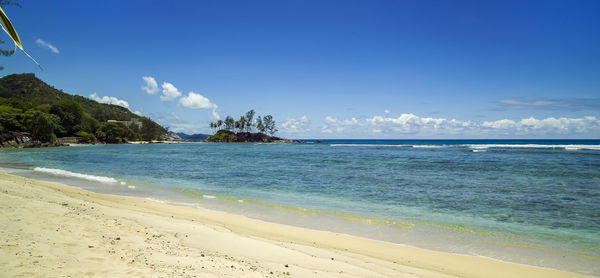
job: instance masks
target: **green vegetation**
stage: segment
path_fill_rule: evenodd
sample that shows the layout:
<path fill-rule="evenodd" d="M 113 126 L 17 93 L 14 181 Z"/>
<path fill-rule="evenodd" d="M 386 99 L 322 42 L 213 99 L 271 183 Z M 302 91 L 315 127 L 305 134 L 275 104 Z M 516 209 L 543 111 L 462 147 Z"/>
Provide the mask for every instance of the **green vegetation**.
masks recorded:
<path fill-rule="evenodd" d="M 59 117 L 60 119 L 60 124 L 64 130 L 60 130 L 65 134 L 73 134 L 77 131 L 81 129 L 80 123 L 81 124 L 84 112 L 80 104 L 73 101 L 67 100 L 51 106 L 49 112 Z"/>
<path fill-rule="evenodd" d="M 114 122 L 108 122 L 106 123 L 102 123 L 98 129 L 95 134 L 96 138 L 103 142 L 110 143 L 125 143 L 129 141 L 136 141 L 140 140 L 139 134 L 135 132 L 123 124 Z"/>
<path fill-rule="evenodd" d="M 116 105 L 102 104 L 80 96 L 67 94 L 48 85 L 38 79 L 32 74 L 16 74 L 0 78 L 0 134 L 11 131 L 30 133 L 34 139 L 44 142 L 54 142 L 57 137 L 66 137 L 75 136 L 80 137 L 80 142 L 91 143 L 99 142 L 110 143 L 119 143 L 140 140 L 160 140 L 167 130 L 148 118 L 135 115 L 127 109 Z M 107 120 L 114 120 L 120 122 L 107 122 Z"/>
<path fill-rule="evenodd" d="M 230 131 L 226 130 L 220 130 L 212 136 L 206 139 L 207 141 L 212 142 L 233 142 L 237 140 L 236 134 Z"/>
<path fill-rule="evenodd" d="M 221 127 L 224 126 L 224 130 L 229 131 L 235 134 L 237 132 L 251 132 L 253 127 L 256 127 L 259 132 L 265 134 L 267 133 L 273 135 L 279 130 L 276 129 L 275 122 L 271 115 L 267 115 L 261 118 L 261 116 L 258 116 L 256 122 L 253 121 L 255 114 L 255 110 L 249 110 L 245 116 L 241 116 L 236 122 L 233 117 L 227 116 L 224 121 L 219 120 L 216 122 L 211 122 L 210 127 L 213 131 L 217 130 L 221 131 Z"/>
<path fill-rule="evenodd" d="M 265 127 L 262 120 L 261 116 L 258 116 L 257 120 L 255 124 L 256 127 L 260 133 L 265 133 L 266 131 Z"/>
<path fill-rule="evenodd" d="M 75 136 L 81 137 L 80 142 L 83 143 L 96 143 L 96 137 L 92 134 L 88 133 L 84 131 L 80 131 L 75 133 Z"/>
<path fill-rule="evenodd" d="M 16 48 L 12 48 L 8 49 L 0 49 L 0 55 L 5 56 L 10 56 L 15 54 L 16 52 Z M 6 6 L 10 5 L 14 5 L 20 7 L 20 4 L 14 1 L 8 0 L 0 0 L 0 7 L 3 8 Z M 0 39 L 0 44 L 4 44 L 5 42 L 4 40 Z M 0 70 L 4 70 L 4 66 L 0 66 Z"/>
<path fill-rule="evenodd" d="M 245 115 L 240 117 L 236 122 L 232 116 L 227 116 L 224 121 L 211 122 L 210 126 L 213 131 L 217 130 L 214 135 L 207 138 L 207 141 L 212 142 L 296 142 L 293 140 L 289 140 L 276 137 L 273 136 L 277 131 L 272 115 L 260 116 L 254 122 L 255 110 L 250 110 Z M 259 133 L 253 133 L 251 132 L 253 128 L 257 129 Z M 267 136 L 268 132 L 271 136 Z"/>
<path fill-rule="evenodd" d="M 27 111 L 23 115 L 23 126 L 32 134 L 33 138 L 41 141 L 48 142 L 54 142 L 56 139 L 55 131 L 61 128 L 59 124 L 61 119 L 57 116 L 52 114 L 45 113 L 37 110 L 32 109 Z"/>
<path fill-rule="evenodd" d="M 132 118 L 140 118 L 140 116 L 132 113 L 126 108 L 117 105 L 101 104 L 93 100 L 77 95 L 71 95 L 56 89 L 48 85 L 42 81 L 36 78 L 34 74 L 12 74 L 4 77 L 0 79 L 0 97 L 5 98 L 15 98 L 25 102 L 30 106 L 47 105 L 51 105 L 58 104 L 64 101 L 72 101 L 80 104 L 85 112 L 98 121 L 103 122 L 110 120 L 126 121 Z"/>
<path fill-rule="evenodd" d="M 276 132 L 278 131 L 275 127 L 275 121 L 274 121 L 272 116 L 271 115 L 267 115 L 263 117 L 264 130 L 268 132 L 268 133 L 272 135 Z"/>
<path fill-rule="evenodd" d="M 7 33 L 14 43 L 16 48 L 17 46 L 21 51 L 41 68 L 40 64 L 24 50 L 23 46 L 18 34 L 10 20 L 4 11 L 2 7 L 6 5 L 15 5 L 20 7 L 20 4 L 14 1 L 8 0 L 2 0 L 0 3 L 0 21 L 2 25 L 2 29 Z M 1 51 L 3 55 L 8 56 L 14 54 L 15 50 L 11 51 Z M 4 68 L 2 67 L 0 70 Z"/>

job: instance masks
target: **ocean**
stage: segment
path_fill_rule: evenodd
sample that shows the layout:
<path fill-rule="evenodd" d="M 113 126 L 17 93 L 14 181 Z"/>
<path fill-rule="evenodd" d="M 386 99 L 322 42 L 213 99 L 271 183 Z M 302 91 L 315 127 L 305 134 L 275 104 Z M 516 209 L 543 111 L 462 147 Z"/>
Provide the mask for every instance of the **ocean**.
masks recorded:
<path fill-rule="evenodd" d="M 348 234 L 440 251 L 473 255 L 600 276 L 600 140 L 324 140 L 321 144 L 309 139 L 305 144 L 236 144 L 200 143 L 95 145 L 34 149 L 0 149 L 0 166 L 2 170 L 21 176 L 64 183 L 91 191 L 147 198 L 175 205 L 214 209 L 279 223 Z"/>

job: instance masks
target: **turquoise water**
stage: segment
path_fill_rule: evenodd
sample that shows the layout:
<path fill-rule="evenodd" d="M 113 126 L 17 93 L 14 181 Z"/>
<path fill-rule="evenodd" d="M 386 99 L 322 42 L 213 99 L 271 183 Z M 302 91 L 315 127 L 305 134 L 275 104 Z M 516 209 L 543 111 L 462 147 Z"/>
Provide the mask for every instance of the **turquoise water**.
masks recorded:
<path fill-rule="evenodd" d="M 20 175 L 64 182 L 95 191 L 171 200 L 226 210 L 259 218 L 315 228 L 331 230 L 446 251 L 473 254 L 597 275 L 600 252 L 600 140 L 328 140 L 320 144 L 227 144 L 201 143 L 130 145 L 105 145 L 0 151 L 0 167 Z"/>

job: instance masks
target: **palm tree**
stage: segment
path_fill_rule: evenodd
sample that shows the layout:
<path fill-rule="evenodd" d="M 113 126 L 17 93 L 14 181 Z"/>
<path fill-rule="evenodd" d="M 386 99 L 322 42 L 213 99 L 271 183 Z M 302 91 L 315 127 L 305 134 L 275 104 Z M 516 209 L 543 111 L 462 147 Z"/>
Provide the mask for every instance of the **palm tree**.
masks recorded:
<path fill-rule="evenodd" d="M 262 120 L 261 116 L 258 116 L 256 123 L 256 127 L 260 133 L 265 133 L 266 130 Z"/>
<path fill-rule="evenodd" d="M 252 109 L 246 113 L 246 131 L 250 133 L 253 125 L 253 120 L 255 113 L 256 112 Z"/>
<path fill-rule="evenodd" d="M 214 122 L 210 122 L 210 124 L 209 124 L 211 129 L 214 134 L 215 132 L 216 124 Z"/>
<path fill-rule="evenodd" d="M 216 128 L 219 129 L 223 126 L 223 122 L 222 120 L 218 120 L 216 123 Z"/>
<path fill-rule="evenodd" d="M 246 129 L 247 123 L 246 118 L 243 116 L 242 115 L 238 121 L 239 123 L 239 127 L 238 131 L 242 131 Z"/>
<path fill-rule="evenodd" d="M 235 123 L 234 120 L 231 116 L 227 116 L 224 122 L 225 128 L 226 130 L 234 132 L 233 131 L 235 127 Z"/>

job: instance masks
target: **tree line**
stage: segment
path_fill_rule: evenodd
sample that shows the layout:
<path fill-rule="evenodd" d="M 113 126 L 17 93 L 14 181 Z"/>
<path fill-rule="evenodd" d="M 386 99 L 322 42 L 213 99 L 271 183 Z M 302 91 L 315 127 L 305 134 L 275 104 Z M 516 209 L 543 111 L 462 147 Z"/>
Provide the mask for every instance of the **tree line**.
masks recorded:
<path fill-rule="evenodd" d="M 270 114 L 263 117 L 259 116 L 254 121 L 255 111 L 252 109 L 242 116 L 237 120 L 230 116 L 228 116 L 223 120 L 219 120 L 215 122 L 211 122 L 209 125 L 214 134 L 215 133 L 220 130 L 225 130 L 230 131 L 235 133 L 240 132 L 252 132 L 253 128 L 256 128 L 258 132 L 263 133 L 267 133 L 273 135 L 278 131 L 275 122 Z"/>
<path fill-rule="evenodd" d="M 167 130 L 146 117 L 140 117 L 141 127 L 134 125 L 129 127 L 117 122 L 100 122 L 85 111 L 79 103 L 70 100 L 66 100 L 53 104 L 36 104 L 16 98 L 0 98 L 0 133 L 11 131 L 30 133 L 34 139 L 44 142 L 53 142 L 59 137 L 68 137 L 73 136 L 80 137 L 81 142 L 90 143 L 100 142 L 111 143 L 120 143 L 130 141 L 149 140 L 158 140 Z"/>

